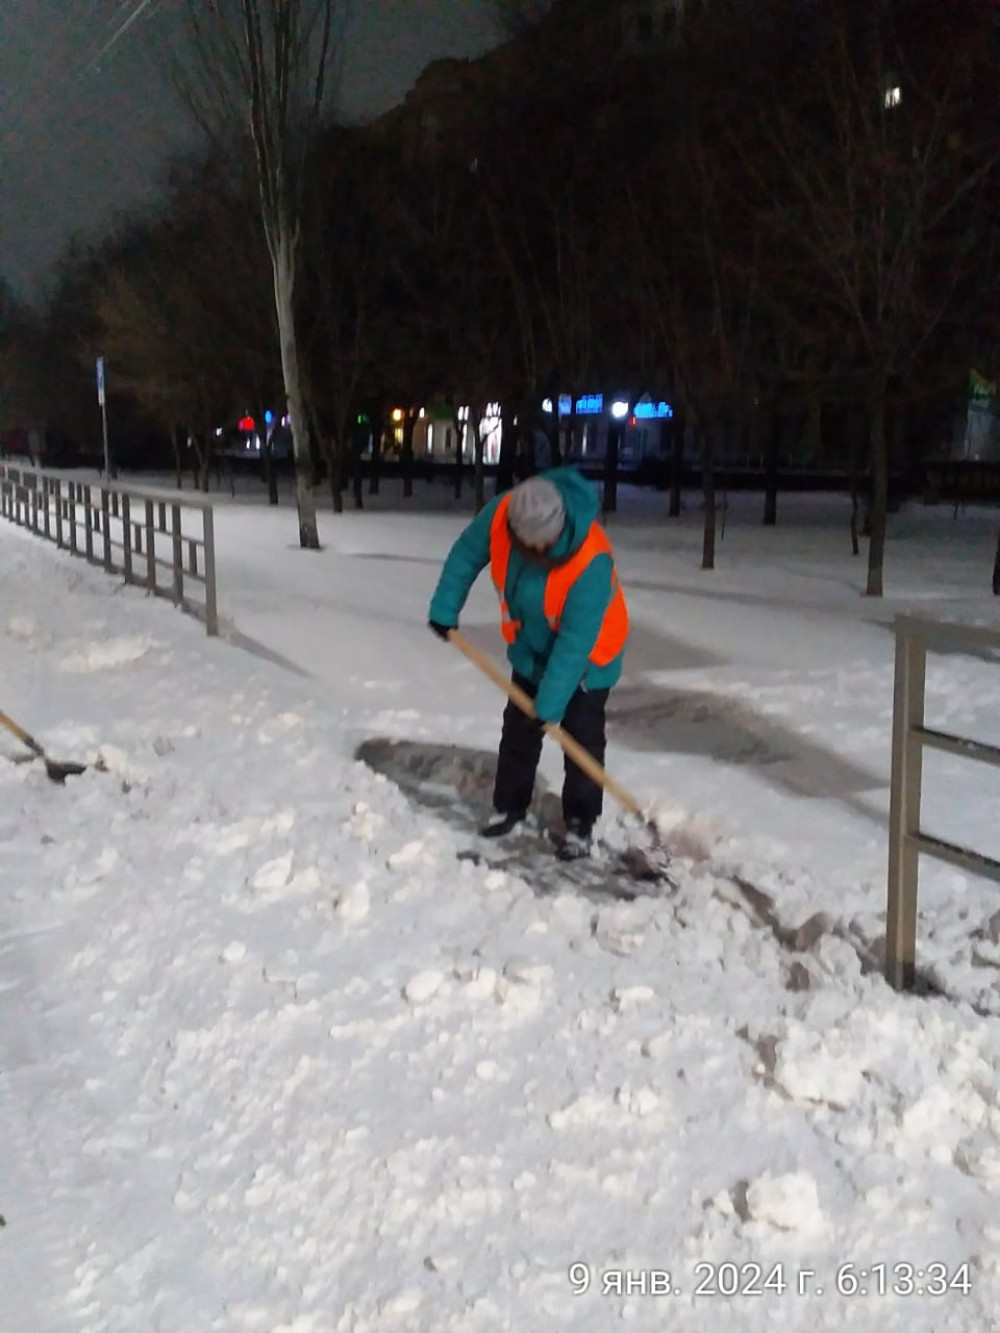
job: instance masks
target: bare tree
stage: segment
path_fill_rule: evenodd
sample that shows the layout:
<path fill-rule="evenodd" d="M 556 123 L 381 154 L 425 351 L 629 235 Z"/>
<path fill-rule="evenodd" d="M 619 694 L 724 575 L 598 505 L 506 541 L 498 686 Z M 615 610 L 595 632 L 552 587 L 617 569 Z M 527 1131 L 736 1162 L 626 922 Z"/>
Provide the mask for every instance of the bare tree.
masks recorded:
<path fill-rule="evenodd" d="M 886 422 L 890 385 L 911 374 L 919 356 L 939 330 L 960 285 L 976 262 L 981 229 L 975 222 L 989 177 L 997 169 L 998 149 L 968 117 L 969 98 L 981 60 L 980 30 L 956 24 L 951 9 L 940 11 L 940 28 L 906 28 L 886 0 L 858 9 L 844 0 L 827 0 L 819 9 L 813 44 L 798 66 L 800 82 L 760 103 L 757 124 L 766 153 L 743 162 L 757 176 L 772 249 L 811 275 L 812 301 L 837 335 L 849 366 L 865 386 L 872 482 L 867 595 L 882 596 L 890 463 Z"/>
<path fill-rule="evenodd" d="M 492 0 L 490 5 L 496 25 L 504 37 L 517 37 L 538 24 L 551 7 L 553 0 Z"/>
<path fill-rule="evenodd" d="M 187 0 L 188 21 L 195 58 L 193 66 L 179 76 L 180 88 L 202 127 L 215 135 L 232 136 L 247 124 L 256 157 L 261 217 L 271 260 L 283 379 L 293 438 L 300 545 L 308 549 L 319 549 L 308 424 L 296 324 L 296 282 L 298 274 L 305 164 L 313 137 L 327 110 L 336 58 L 340 49 L 344 14 L 343 0 Z"/>
<path fill-rule="evenodd" d="M 729 191 L 729 175 L 720 138 L 702 118 L 692 114 L 689 125 L 662 149 L 666 160 L 672 153 L 680 164 L 668 183 L 666 170 L 651 172 L 644 186 L 630 190 L 627 239 L 632 251 L 633 280 L 637 285 L 636 302 L 657 337 L 662 363 L 662 378 L 672 383 L 684 422 L 693 425 L 701 452 L 704 510 L 702 569 L 715 568 L 717 527 L 716 468 L 720 443 L 725 434 L 742 428 L 753 395 L 750 378 L 763 312 L 762 288 L 763 260 L 759 236 L 742 222 Z"/>

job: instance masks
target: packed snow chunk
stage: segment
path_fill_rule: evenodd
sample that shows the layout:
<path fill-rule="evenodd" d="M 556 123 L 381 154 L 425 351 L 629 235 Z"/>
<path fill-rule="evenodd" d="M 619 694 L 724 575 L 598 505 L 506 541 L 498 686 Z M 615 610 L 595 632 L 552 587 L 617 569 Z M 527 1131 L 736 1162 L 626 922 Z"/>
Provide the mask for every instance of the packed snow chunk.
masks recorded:
<path fill-rule="evenodd" d="M 79 674 L 96 672 L 134 663 L 146 654 L 154 645 L 154 641 L 150 635 L 135 635 L 94 642 L 86 645 L 78 651 L 68 654 L 61 663 L 62 670 Z"/>
<path fill-rule="evenodd" d="M 503 970 L 504 977 L 509 981 L 527 986 L 541 986 L 552 978 L 553 970 L 550 965 L 536 962 L 520 957 L 512 957 L 506 963 Z"/>
<path fill-rule="evenodd" d="M 954 1159 L 959 1167 L 973 1177 L 985 1181 L 991 1190 L 1000 1190 L 1000 1142 L 989 1133 L 982 1132 L 976 1134 L 960 1145 L 954 1155 Z"/>
<path fill-rule="evenodd" d="M 293 810 L 282 810 L 271 816 L 262 818 L 250 816 L 222 828 L 219 832 L 214 843 L 215 850 L 221 854 L 229 854 L 246 848 L 268 835 L 273 833 L 288 834 L 295 825 L 295 814 Z"/>
<path fill-rule="evenodd" d="M 900 1127 L 905 1136 L 911 1138 L 922 1138 L 938 1132 L 940 1128 L 948 1122 L 953 1112 L 953 1104 L 951 1095 L 945 1088 L 930 1088 L 926 1094 L 920 1097 L 902 1113 Z"/>
<path fill-rule="evenodd" d="M 574 1128 L 597 1127 L 608 1129 L 619 1126 L 624 1119 L 621 1107 L 616 1107 L 607 1097 L 594 1093 L 588 1093 L 581 1096 L 560 1109 L 550 1112 L 546 1119 L 553 1130 L 560 1131 Z"/>
<path fill-rule="evenodd" d="M 768 1173 L 749 1183 L 746 1193 L 747 1210 L 750 1217 L 784 1231 L 815 1231 L 821 1229 L 825 1221 L 815 1180 L 808 1172 L 798 1171 L 777 1176 Z"/>
<path fill-rule="evenodd" d="M 220 961 L 233 964 L 242 960 L 247 955 L 247 948 L 246 944 L 240 941 L 233 941 L 224 948 L 220 956 Z"/>
<path fill-rule="evenodd" d="M 81 887 L 97 885 L 119 866 L 121 859 L 119 853 L 114 847 L 105 847 L 101 851 L 94 862 L 89 866 L 72 870 L 67 877 L 66 882 L 67 887 L 77 886 Z"/>
<path fill-rule="evenodd" d="M 15 639 L 28 644 L 33 644 L 39 634 L 39 626 L 33 617 L 16 615 L 9 618 L 7 627 L 9 635 Z"/>
<path fill-rule="evenodd" d="M 793 1099 L 827 1104 L 839 1108 L 845 1108 L 853 1102 L 861 1087 L 863 1076 L 861 1063 L 862 1053 L 855 1049 L 845 1049 L 843 1039 L 835 1030 L 822 1033 L 795 1026 L 787 1036 L 777 1042 L 773 1075 L 775 1083 Z"/>
<path fill-rule="evenodd" d="M 399 850 L 389 855 L 386 862 L 391 869 L 411 864 L 421 858 L 424 848 L 423 840 L 417 839 L 407 843 Z"/>
<path fill-rule="evenodd" d="M 385 822 L 384 817 L 369 807 L 365 801 L 358 801 L 352 808 L 352 813 L 349 821 L 345 826 L 352 836 L 363 842 L 372 842 L 376 834 Z"/>
<path fill-rule="evenodd" d="M 505 970 L 505 975 L 499 979 L 496 988 L 496 998 L 509 1013 L 528 1017 L 534 1014 L 541 1005 L 542 995 L 539 985 L 515 974 L 511 976 Z"/>
<path fill-rule="evenodd" d="M 349 922 L 360 921 L 370 913 L 371 899 L 369 887 L 365 881 L 360 881 L 344 891 L 337 901 L 335 911 L 342 920 Z"/>
<path fill-rule="evenodd" d="M 148 782 L 148 773 L 132 763 L 124 751 L 115 745 L 103 744 L 98 748 L 96 765 L 100 771 L 111 774 L 131 786 L 140 786 Z"/>
<path fill-rule="evenodd" d="M 322 882 L 322 878 L 317 867 L 313 866 L 306 866 L 296 872 L 290 883 L 290 888 L 300 892 L 313 892 L 319 888 Z"/>
<path fill-rule="evenodd" d="M 411 1004 L 418 1005 L 426 1002 L 436 994 L 444 982 L 444 976 L 440 971 L 429 969 L 417 974 L 407 982 L 403 989 L 404 996 Z"/>
<path fill-rule="evenodd" d="M 653 1089 L 648 1086 L 633 1088 L 626 1083 L 616 1090 L 615 1095 L 616 1104 L 623 1107 L 632 1115 L 638 1118 L 645 1118 L 657 1110 L 660 1105 L 660 1097 Z"/>
<path fill-rule="evenodd" d="M 317 1318 L 308 1314 L 297 1316 L 292 1322 L 284 1322 L 274 1327 L 273 1333 L 320 1333 L 321 1326 Z"/>
<path fill-rule="evenodd" d="M 471 995 L 485 999 L 497 997 L 498 977 L 496 970 L 488 965 L 477 967 L 468 980 L 468 990 Z"/>
<path fill-rule="evenodd" d="M 258 740 L 262 743 L 266 744 L 281 736 L 286 735 L 304 725 L 304 718 L 292 712 L 285 712 L 265 722 L 258 732 Z"/>
<path fill-rule="evenodd" d="M 423 1293 L 416 1287 L 406 1289 L 395 1295 L 380 1301 L 378 1305 L 379 1313 L 395 1316 L 403 1316 L 415 1314 L 423 1302 Z"/>
<path fill-rule="evenodd" d="M 947 1162 L 953 1160 L 953 1147 L 965 1124 L 976 1125 L 985 1113 L 985 1103 L 975 1094 L 966 1102 L 962 1097 L 955 1097 L 955 1088 L 931 1087 L 903 1110 L 900 1115 L 900 1133 L 895 1146 L 898 1154 L 905 1155 L 914 1148 L 925 1150 L 932 1159 Z"/>
<path fill-rule="evenodd" d="M 618 1013 L 625 1014 L 633 1011 L 654 998 L 656 993 L 649 985 L 638 984 L 630 986 L 614 988 L 611 993 L 611 1007 Z"/>
<path fill-rule="evenodd" d="M 691 816 L 684 809 L 667 803 L 652 806 L 647 814 L 656 829 L 659 843 L 672 856 L 698 862 L 707 861 L 725 836 L 725 830 L 720 822 L 706 816 Z"/>
<path fill-rule="evenodd" d="M 251 887 L 258 890 L 271 891 L 279 889 L 288 885 L 292 875 L 293 853 L 290 851 L 266 863 L 255 872 L 250 881 Z"/>

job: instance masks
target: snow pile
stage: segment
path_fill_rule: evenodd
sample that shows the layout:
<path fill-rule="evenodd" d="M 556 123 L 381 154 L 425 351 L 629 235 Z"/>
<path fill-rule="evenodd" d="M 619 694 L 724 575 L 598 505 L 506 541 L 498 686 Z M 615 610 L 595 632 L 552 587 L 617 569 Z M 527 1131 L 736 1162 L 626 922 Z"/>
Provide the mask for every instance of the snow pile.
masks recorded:
<path fill-rule="evenodd" d="M 154 647 L 154 640 L 149 636 L 123 636 L 104 641 L 90 642 L 64 656 L 61 664 L 64 671 L 76 673 L 85 673 L 109 670 L 134 663 Z"/>
<path fill-rule="evenodd" d="M 864 688 L 833 696 L 808 663 L 786 686 L 753 674 L 731 641 L 716 688 L 744 699 L 768 687 L 789 728 L 726 753 L 790 755 L 778 765 L 714 765 L 704 753 L 649 750 L 623 726 L 609 757 L 636 791 L 683 793 L 659 825 L 678 853 L 675 892 L 618 901 L 458 857 L 470 839 L 455 810 L 454 785 L 476 801 L 486 794 L 499 707 L 423 628 L 411 586 L 405 619 L 385 563 L 334 554 L 354 575 L 339 582 L 313 563 L 282 591 L 285 528 L 268 568 L 250 570 L 275 625 L 297 599 L 298 631 L 271 652 L 317 647 L 319 583 L 342 587 L 342 612 L 326 626 L 329 678 L 321 685 L 203 634 L 200 626 L 88 569 L 0 527 L 0 638 L 7 704 L 60 759 L 102 755 L 103 764 L 57 788 L 38 764 L 0 764 L 0 989 L 16 1021 L 0 1022 L 0 1121 L 5 1127 L 0 1268 L 4 1333 L 130 1333 L 133 1329 L 347 1333 L 603 1330 L 618 1319 L 648 1330 L 986 1330 L 1000 1305 L 996 1195 L 1000 1160 L 1000 1020 L 957 999 L 895 996 L 872 964 L 882 892 L 875 848 L 885 836 L 861 789 L 877 740 L 843 750 L 836 776 L 861 809 L 846 814 L 827 796 L 806 807 L 800 790 L 814 772 L 796 717 L 807 688 L 820 691 L 836 730 L 885 674 L 889 637 L 864 626 Z M 948 986 L 980 1000 L 996 988 L 994 971 L 968 962 L 995 907 L 965 890 L 961 916 L 933 873 L 925 897 L 936 965 Z M 836 1291 L 838 1269 L 882 1262 L 969 1275 L 969 1294 L 859 1296 Z M 81 661 L 99 661 L 99 642 L 147 645 L 136 657 L 98 670 L 62 671 L 67 624 Z M 409 793 L 354 756 L 369 741 L 384 758 L 391 741 L 405 752 Z M 757 1269 L 781 1267 L 790 1289 L 724 1295 Z M 419 712 L 393 706 L 405 672 L 423 685 Z M 642 664 L 643 627 L 660 623 L 636 596 L 636 663 Z M 669 1270 L 674 1296 L 651 1296 L 652 1271 Z M 546 755 L 547 796 L 558 789 L 559 757 Z M 709 706 L 689 713 L 691 730 L 714 727 Z M 963 818 L 986 807 L 962 790 Z M 801 1271 L 815 1273 L 806 1296 L 794 1290 Z M 854 736 L 877 723 L 856 710 Z M 808 810 L 810 845 L 794 843 Z M 786 761 L 789 787 L 768 783 Z M 728 727 L 750 723 L 727 706 Z"/>

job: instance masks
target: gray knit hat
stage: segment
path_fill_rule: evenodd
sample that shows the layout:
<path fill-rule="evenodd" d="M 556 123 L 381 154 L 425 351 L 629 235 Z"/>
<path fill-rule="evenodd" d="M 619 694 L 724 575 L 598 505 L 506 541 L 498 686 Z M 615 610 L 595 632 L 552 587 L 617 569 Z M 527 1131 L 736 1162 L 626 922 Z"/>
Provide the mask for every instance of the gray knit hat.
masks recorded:
<path fill-rule="evenodd" d="M 527 545 L 552 545 L 562 532 L 566 517 L 564 503 L 558 487 L 551 481 L 543 477 L 536 476 L 529 478 L 514 488 L 511 494 L 508 512 L 508 521 L 515 536 Z"/>

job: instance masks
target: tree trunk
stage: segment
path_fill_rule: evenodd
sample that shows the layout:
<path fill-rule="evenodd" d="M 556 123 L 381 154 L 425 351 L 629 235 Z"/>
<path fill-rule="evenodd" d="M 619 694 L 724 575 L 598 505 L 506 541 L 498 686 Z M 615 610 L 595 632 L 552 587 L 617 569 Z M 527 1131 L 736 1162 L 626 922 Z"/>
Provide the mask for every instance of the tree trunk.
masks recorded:
<path fill-rule="evenodd" d="M 859 524 L 859 511 L 860 505 L 858 465 L 858 442 L 855 434 L 851 431 L 849 447 L 848 464 L 851 507 L 850 528 L 852 556 L 857 557 L 860 553 Z"/>
<path fill-rule="evenodd" d="M 369 478 L 369 495 L 378 495 L 380 486 L 380 470 L 385 412 L 382 408 L 378 413 L 372 434 L 372 451 Z"/>
<path fill-rule="evenodd" d="M 482 438 L 482 414 L 477 406 L 471 406 L 470 411 L 474 432 L 474 494 L 475 512 L 479 513 L 485 505 L 484 442 Z"/>
<path fill-rule="evenodd" d="M 171 444 L 174 457 L 175 477 L 175 489 L 183 490 L 183 446 L 184 435 L 181 427 L 175 427 L 171 434 Z"/>
<path fill-rule="evenodd" d="M 275 468 L 270 437 L 266 437 L 262 452 L 265 471 L 265 478 L 268 494 L 268 502 L 270 506 L 277 506 L 279 502 L 279 495 L 277 473 Z"/>
<path fill-rule="evenodd" d="M 359 434 L 355 442 L 352 461 L 353 469 L 352 481 L 353 489 L 353 500 L 355 510 L 360 511 L 364 509 L 363 481 L 363 462 L 364 442 Z"/>
<path fill-rule="evenodd" d="M 400 465 L 403 487 L 403 498 L 413 498 L 413 465 L 414 461 L 413 444 L 415 430 L 418 419 L 418 409 L 407 408 L 404 421 L 402 451 Z"/>
<path fill-rule="evenodd" d="M 686 425 L 686 416 L 680 412 L 672 420 L 671 484 L 668 516 L 677 517 L 681 514 Z"/>
<path fill-rule="evenodd" d="M 256 409 L 257 413 L 256 421 L 260 423 L 261 463 L 261 476 L 267 490 L 269 505 L 274 506 L 278 504 L 277 480 L 274 471 L 271 441 L 274 429 L 269 429 L 266 417 L 266 410 L 262 403 L 258 400 Z"/>
<path fill-rule="evenodd" d="M 285 225 L 280 228 L 272 255 L 275 298 L 283 378 L 292 433 L 296 478 L 296 497 L 301 549 L 320 550 L 315 496 L 311 486 L 311 466 L 305 407 L 299 364 L 294 308 L 295 274 L 295 244 L 289 227 Z"/>
<path fill-rule="evenodd" d="M 459 421 L 456 411 L 452 418 L 455 432 L 454 494 L 456 499 L 460 499 L 462 494 L 464 451 L 464 424 Z"/>
<path fill-rule="evenodd" d="M 764 471 L 765 475 L 765 497 L 763 521 L 764 526 L 775 526 L 777 521 L 778 479 L 778 465 L 781 437 L 781 416 L 776 403 L 773 408 L 770 429 L 767 435 Z"/>
<path fill-rule="evenodd" d="M 869 401 L 869 426 L 871 447 L 872 485 L 868 573 L 866 596 L 883 597 L 883 570 L 887 523 L 888 481 L 888 453 L 885 416 L 886 403 L 884 378 L 872 391 Z"/>
<path fill-rule="evenodd" d="M 554 410 L 545 432 L 549 445 L 549 456 L 548 467 L 556 467 L 561 465 L 562 453 L 560 437 L 561 421 L 558 411 L 558 398 L 556 398 Z M 532 448 L 532 473 L 537 465 L 535 458 L 536 451 Z"/>
<path fill-rule="evenodd" d="M 1000 535 L 998 535 L 997 548 L 996 550 L 992 581 L 992 591 L 995 596 L 1000 596 Z"/>
<path fill-rule="evenodd" d="M 512 488 L 514 483 L 517 447 L 517 434 L 518 430 L 513 421 L 513 414 L 505 403 L 501 409 L 501 441 L 495 487 L 495 494 L 500 494 Z"/>
<path fill-rule="evenodd" d="M 714 426 L 703 429 L 698 428 L 701 435 L 704 512 L 703 556 L 701 569 L 710 571 L 715 569 L 716 526 L 716 500 L 714 454 Z"/>
<path fill-rule="evenodd" d="M 342 514 L 344 509 L 343 498 L 343 466 L 344 450 L 343 435 L 332 437 L 327 453 L 327 464 L 329 472 L 329 482 L 331 494 L 332 509 L 334 514 Z"/>
<path fill-rule="evenodd" d="M 602 506 L 604 514 L 617 512 L 617 489 L 618 479 L 619 445 L 622 428 L 618 421 L 609 421 L 607 435 L 603 484 L 603 502 Z"/>

